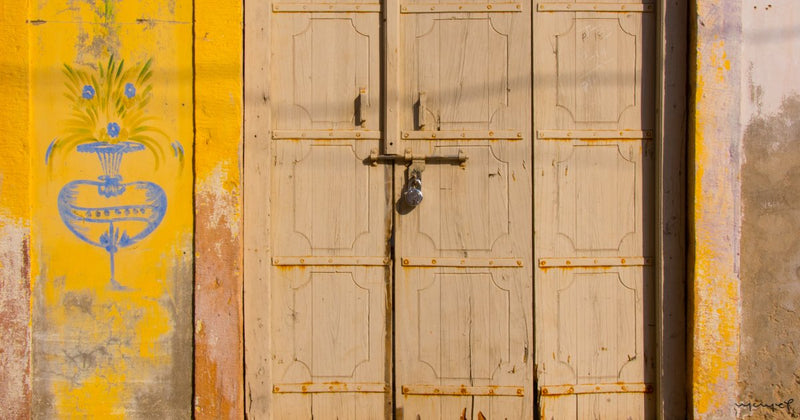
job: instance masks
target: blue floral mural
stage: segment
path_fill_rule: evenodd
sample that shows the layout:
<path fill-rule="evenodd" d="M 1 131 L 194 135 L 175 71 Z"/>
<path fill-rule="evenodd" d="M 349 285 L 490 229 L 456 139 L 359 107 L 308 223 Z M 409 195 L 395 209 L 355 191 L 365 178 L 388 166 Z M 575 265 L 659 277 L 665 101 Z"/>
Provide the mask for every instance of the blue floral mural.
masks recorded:
<path fill-rule="evenodd" d="M 128 288 L 115 278 L 115 256 L 119 251 L 144 239 L 159 226 L 167 211 L 167 196 L 160 186 L 152 182 L 142 181 L 124 182 L 119 170 L 123 160 L 128 154 L 137 159 L 139 152 L 150 152 L 157 170 L 164 157 L 164 145 L 171 145 L 174 157 L 183 163 L 183 149 L 177 141 L 171 142 L 165 132 L 153 125 L 157 118 L 146 111 L 152 95 L 152 60 L 126 68 L 124 60 L 117 61 L 113 56 L 96 67 L 77 68 L 64 64 L 63 74 L 67 78 L 65 95 L 72 105 L 70 117 L 64 124 L 64 134 L 50 143 L 44 159 L 50 165 L 58 155 L 74 151 L 97 156 L 102 173 L 94 180 L 74 180 L 63 186 L 58 195 L 58 211 L 66 227 L 80 240 L 105 250 L 109 256 L 110 288 L 123 291 Z"/>

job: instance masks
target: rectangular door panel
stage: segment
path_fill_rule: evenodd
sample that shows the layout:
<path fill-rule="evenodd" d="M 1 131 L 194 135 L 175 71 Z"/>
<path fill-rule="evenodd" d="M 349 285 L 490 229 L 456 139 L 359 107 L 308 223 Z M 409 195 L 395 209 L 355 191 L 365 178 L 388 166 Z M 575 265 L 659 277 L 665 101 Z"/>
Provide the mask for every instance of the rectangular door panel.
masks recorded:
<path fill-rule="evenodd" d="M 310 13 L 295 12 L 292 4 L 275 3 L 272 15 L 272 98 L 274 138 L 329 138 L 328 130 L 350 132 L 361 131 L 363 137 L 377 138 L 375 133 L 379 128 L 380 57 L 379 9 L 363 11 L 355 4 L 349 6 L 352 12 L 347 12 L 348 7 L 338 7 L 328 10 L 322 5 L 315 7 L 311 3 L 304 7 L 321 11 Z"/>
<path fill-rule="evenodd" d="M 271 305 L 272 333 L 274 338 L 272 357 L 274 418 L 381 418 L 384 414 L 388 389 L 386 374 L 386 267 L 356 267 L 280 266 L 273 269 Z"/>

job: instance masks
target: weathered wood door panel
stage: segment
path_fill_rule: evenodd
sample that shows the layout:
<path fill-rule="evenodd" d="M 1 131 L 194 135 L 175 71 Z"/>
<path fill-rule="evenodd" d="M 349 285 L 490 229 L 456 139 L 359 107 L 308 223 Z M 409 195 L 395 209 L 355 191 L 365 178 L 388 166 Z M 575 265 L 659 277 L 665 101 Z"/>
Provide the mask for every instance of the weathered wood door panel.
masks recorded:
<path fill-rule="evenodd" d="M 387 323 L 391 320 L 387 290 L 390 262 L 387 242 L 391 217 L 390 169 L 363 164 L 371 150 L 378 147 L 380 74 L 379 69 L 379 14 L 358 12 L 355 3 L 331 10 L 322 3 L 298 4 L 274 2 L 271 17 L 271 119 L 272 125 L 271 214 L 272 250 L 270 295 L 265 303 L 271 315 L 272 418 L 280 419 L 385 418 L 389 378 L 387 372 L 392 351 L 386 348 Z"/>
<path fill-rule="evenodd" d="M 258 230 L 258 217 L 268 220 L 258 259 L 266 258 L 258 277 L 264 297 L 245 309 L 266 332 L 257 346 L 248 387 L 251 417 L 283 419 L 531 419 L 537 411 L 545 418 L 644 418 L 652 414 L 649 397 L 653 358 L 651 191 L 653 122 L 650 57 L 641 45 L 652 39 L 652 23 L 642 4 L 443 1 L 266 2 L 256 8 L 265 22 L 259 44 L 246 47 L 265 57 L 258 68 L 268 94 L 254 100 L 263 111 L 258 138 L 256 174 L 269 180 L 263 194 L 263 214 L 248 218 Z M 412 166 L 420 171 L 423 200 L 416 208 L 404 202 Z"/>
<path fill-rule="evenodd" d="M 652 5 L 637 3 L 560 3 L 540 2 L 534 15 L 534 123 L 537 136 L 534 145 L 535 222 L 534 253 L 537 262 L 535 303 L 537 379 L 542 419 L 590 418 L 647 418 L 653 414 L 650 395 L 654 374 L 652 261 L 653 251 L 652 189 L 653 159 L 652 130 L 654 126 L 652 53 L 642 47 L 653 43 Z"/>
<path fill-rule="evenodd" d="M 530 51 L 530 7 L 521 3 L 492 4 L 469 2 L 411 2 L 401 4 L 401 77 L 400 104 L 401 149 L 434 156 L 454 156 L 461 152 L 469 158 L 466 164 L 428 164 L 422 174 L 424 201 L 418 207 L 395 216 L 397 263 L 395 267 L 396 405 L 403 418 L 437 419 L 442 418 L 532 418 L 533 403 L 531 217 L 530 55 L 513 51 Z M 396 167 L 395 180 L 406 180 L 406 167 Z M 396 195 L 402 194 L 403 183 L 396 181 Z"/>

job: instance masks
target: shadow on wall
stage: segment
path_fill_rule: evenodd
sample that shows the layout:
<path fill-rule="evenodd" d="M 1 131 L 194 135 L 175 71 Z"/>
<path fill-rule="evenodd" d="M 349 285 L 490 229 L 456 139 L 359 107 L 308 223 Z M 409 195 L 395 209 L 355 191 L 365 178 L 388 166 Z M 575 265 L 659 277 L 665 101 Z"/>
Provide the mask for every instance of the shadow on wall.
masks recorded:
<path fill-rule="evenodd" d="M 796 353 L 800 348 L 800 250 L 800 140 L 800 95 L 794 94 L 784 99 L 777 113 L 770 115 L 756 115 L 749 123 L 744 134 L 745 163 L 742 168 L 743 211 L 741 261 L 742 295 L 742 345 L 740 356 L 739 401 L 766 403 L 784 402 L 789 400 L 800 401 L 800 360 Z M 800 406 L 789 405 L 770 413 L 778 418 L 800 417 Z M 743 406 L 738 416 L 766 415 L 765 409 Z"/>

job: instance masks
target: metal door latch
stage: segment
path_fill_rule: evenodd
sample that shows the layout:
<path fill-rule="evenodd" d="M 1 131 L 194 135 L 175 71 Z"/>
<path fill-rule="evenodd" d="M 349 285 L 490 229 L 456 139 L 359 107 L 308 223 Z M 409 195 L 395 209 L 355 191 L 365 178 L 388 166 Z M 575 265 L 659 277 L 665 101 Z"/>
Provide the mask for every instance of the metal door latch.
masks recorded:
<path fill-rule="evenodd" d="M 408 176 L 405 188 L 403 192 L 403 197 L 407 205 L 411 207 L 416 207 L 423 201 L 422 182 L 422 172 L 424 171 L 426 163 L 458 163 L 462 168 L 466 166 L 468 156 L 460 149 L 456 155 L 447 156 L 427 155 L 414 155 L 411 149 L 406 149 L 404 154 L 379 154 L 377 150 L 373 148 L 368 159 L 372 166 L 376 166 L 380 162 L 399 162 L 409 164 L 407 171 Z"/>
<path fill-rule="evenodd" d="M 367 159 L 372 166 L 376 166 L 380 162 L 386 162 L 415 163 L 421 164 L 421 172 L 424 168 L 425 163 L 456 163 L 463 167 L 465 167 L 469 157 L 460 149 L 457 154 L 448 156 L 434 155 L 414 154 L 411 149 L 406 149 L 404 154 L 379 154 L 377 149 L 373 149 Z"/>

